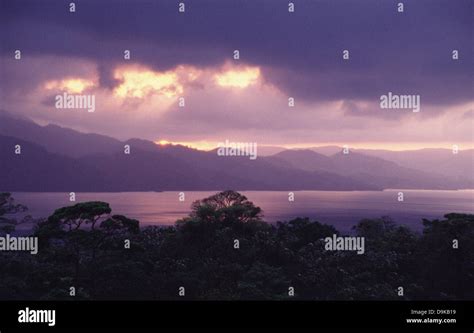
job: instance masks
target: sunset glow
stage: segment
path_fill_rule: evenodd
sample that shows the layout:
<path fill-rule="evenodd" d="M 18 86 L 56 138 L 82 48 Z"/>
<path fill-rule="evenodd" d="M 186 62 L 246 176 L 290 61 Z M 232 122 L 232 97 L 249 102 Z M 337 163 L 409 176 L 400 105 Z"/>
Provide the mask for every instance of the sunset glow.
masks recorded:
<path fill-rule="evenodd" d="M 224 87 L 228 87 L 245 88 L 251 85 L 256 83 L 260 77 L 260 69 L 257 67 L 247 67 L 243 69 L 233 69 L 229 70 L 219 73 L 214 76 L 216 83 L 220 86 Z"/>
<path fill-rule="evenodd" d="M 355 142 L 348 145 L 349 148 L 358 149 L 388 150 L 393 151 L 400 151 L 426 149 L 452 149 L 454 144 L 456 144 L 460 151 L 470 149 L 474 149 L 474 144 L 471 142 L 447 143 L 428 143 L 424 142 L 414 143 L 385 143 L 381 142 L 379 143 L 363 142 L 359 143 Z M 200 150 L 207 151 L 216 149 L 218 142 L 214 141 L 198 140 L 200 141 L 176 141 L 160 140 L 155 142 L 157 145 L 180 145 Z M 263 144 L 262 147 L 280 147 L 286 149 L 305 149 L 332 146 L 343 147 L 347 143 L 321 142 L 317 142 L 315 143 L 280 144 Z"/>
<path fill-rule="evenodd" d="M 72 78 L 70 79 L 58 80 L 48 81 L 44 86 L 45 89 L 50 90 L 58 90 L 73 94 L 77 94 L 81 93 L 86 90 L 95 86 L 94 80 L 90 80 L 78 78 Z"/>
<path fill-rule="evenodd" d="M 216 149 L 217 145 L 217 142 L 205 141 L 206 140 L 194 141 L 178 141 L 158 140 L 160 141 L 155 141 L 156 144 L 161 145 L 180 145 L 195 149 L 206 151 Z"/>
<path fill-rule="evenodd" d="M 183 93 L 184 90 L 178 79 L 178 75 L 174 71 L 160 72 L 136 68 L 126 69 L 119 68 L 114 73 L 114 78 L 122 82 L 114 89 L 114 95 L 123 98 L 143 98 L 152 94 L 160 94 L 169 97 L 174 97 Z"/>
<path fill-rule="evenodd" d="M 284 144 L 281 145 L 275 144 L 275 146 L 280 146 L 289 149 L 303 149 L 328 146 L 335 146 L 342 147 L 347 144 L 349 148 L 360 149 L 388 150 L 393 151 L 405 151 L 409 150 L 432 149 L 452 149 L 453 145 L 457 145 L 460 150 L 474 149 L 474 144 L 471 142 L 458 142 L 454 143 L 438 142 L 411 142 L 401 143 L 379 142 L 353 142 L 349 144 L 345 143 L 326 142 L 324 143 L 319 142 L 317 143 L 306 143 Z"/>

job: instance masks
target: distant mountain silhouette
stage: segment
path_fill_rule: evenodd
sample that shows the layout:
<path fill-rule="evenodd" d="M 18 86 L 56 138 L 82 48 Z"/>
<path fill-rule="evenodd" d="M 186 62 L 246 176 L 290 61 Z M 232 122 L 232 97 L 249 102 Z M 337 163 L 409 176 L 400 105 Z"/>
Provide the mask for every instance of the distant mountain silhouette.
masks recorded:
<path fill-rule="evenodd" d="M 451 179 L 456 179 L 460 182 L 464 182 L 472 188 L 474 181 L 474 149 L 462 149 L 455 155 L 451 149 L 433 148 L 428 148 L 412 150 L 396 151 L 380 149 L 357 149 L 353 148 L 349 151 L 376 157 L 393 162 L 403 167 L 414 169 L 420 171 L 447 177 Z M 307 148 L 313 151 L 328 156 L 333 155 L 342 151 L 343 147 L 333 146 L 325 146 L 321 147 Z"/>
<path fill-rule="evenodd" d="M 44 148 L 35 144 L 16 138 L 4 136 L 0 135 L 0 168 L 1 172 L 0 183 L 0 191 L 39 191 L 43 192 L 50 191 L 89 191 L 93 189 L 100 191 L 113 191 L 118 189 L 113 187 L 113 182 L 109 182 L 106 174 L 96 168 L 84 164 L 71 158 L 47 152 Z M 21 154 L 15 154 L 15 146 L 20 144 L 21 150 Z"/>
<path fill-rule="evenodd" d="M 385 188 L 428 189 L 448 189 L 469 188 L 473 188 L 473 182 L 468 180 L 467 177 L 462 178 L 451 176 L 439 175 L 433 172 L 423 171 L 418 170 L 401 166 L 396 163 L 373 156 L 368 156 L 351 150 L 348 154 L 343 154 L 342 151 L 331 156 L 327 156 L 317 153 L 311 149 L 304 150 L 287 150 L 269 157 L 279 164 L 284 161 L 293 167 L 308 171 L 328 171 L 349 177 L 355 180 L 368 182 L 373 185 Z"/>
<path fill-rule="evenodd" d="M 240 190 L 307 190 L 314 189 L 335 190 L 380 189 L 361 181 L 352 179 L 328 172 L 309 172 L 285 166 L 277 166 L 262 158 L 252 161 L 245 157 L 222 157 L 213 152 L 205 152 L 177 145 L 157 145 L 147 140 L 133 139 L 124 142 L 101 135 L 81 133 L 73 130 L 52 125 L 40 126 L 26 119 L 18 119 L 2 112 L 1 119 L 0 134 L 10 134 L 0 136 L 2 163 L 1 167 L 7 177 L 0 178 L 0 190 L 11 191 L 115 191 L 210 190 L 230 188 Z M 14 147 L 18 143 L 22 148 L 22 155 L 14 155 Z M 125 144 L 129 144 L 132 152 L 128 155 L 123 153 Z"/>
<path fill-rule="evenodd" d="M 79 157 L 94 153 L 118 151 L 122 149 L 123 145 L 120 141 L 109 137 L 97 134 L 89 134 L 81 133 L 71 129 L 53 125 L 41 126 L 28 119 L 18 117 L 3 111 L 0 114 L 0 134 L 2 135 L 14 137 L 41 145 L 49 152 L 72 157 Z"/>
<path fill-rule="evenodd" d="M 334 170 L 335 163 L 331 158 L 322 154 L 313 151 L 308 149 L 297 149 L 293 150 L 286 150 L 276 154 L 267 159 L 274 161 L 272 162 L 279 164 L 284 161 L 292 167 L 297 168 L 308 171 L 325 170 Z"/>
<path fill-rule="evenodd" d="M 131 139 L 124 142 L 103 135 L 82 133 L 55 125 L 41 126 L 27 119 L 16 117 L 0 111 L 0 145 L 2 176 L 0 180 L 0 190 L 7 191 L 114 191 L 213 190 L 231 189 L 240 190 L 378 190 L 386 188 L 404 188 L 447 189 L 473 187 L 463 179 L 451 178 L 400 166 L 393 162 L 353 152 L 348 155 L 340 153 L 330 156 L 319 154 L 311 150 L 284 150 L 275 155 L 251 160 L 247 157 L 228 157 L 218 156 L 215 151 L 206 152 L 178 145 L 157 145 L 149 140 Z M 14 155 L 14 147 L 17 143 L 22 146 L 22 155 Z M 124 145 L 130 145 L 130 154 L 124 154 Z"/>
<path fill-rule="evenodd" d="M 393 162 L 384 160 L 380 158 L 361 154 L 357 152 L 350 152 L 348 155 L 341 152 L 332 156 L 332 160 L 337 164 L 335 170 L 339 173 L 347 175 L 355 179 L 364 179 L 384 188 L 424 189 L 457 189 L 468 185 L 453 178 L 441 177 L 434 174 L 400 166 Z"/>
<path fill-rule="evenodd" d="M 465 181 L 471 184 L 474 183 L 474 149 L 464 150 L 459 150 L 457 154 L 453 154 L 452 149 L 424 149 L 404 151 L 375 150 L 363 149 L 356 150 L 366 155 L 375 156 L 390 161 L 394 162 L 402 166 L 419 170 L 452 178 L 456 178 L 461 181 Z"/>
<path fill-rule="evenodd" d="M 308 149 L 323 155 L 330 156 L 340 152 L 343 150 L 343 147 L 335 146 L 336 145 L 332 145 L 330 146 L 323 146 L 307 148 Z"/>

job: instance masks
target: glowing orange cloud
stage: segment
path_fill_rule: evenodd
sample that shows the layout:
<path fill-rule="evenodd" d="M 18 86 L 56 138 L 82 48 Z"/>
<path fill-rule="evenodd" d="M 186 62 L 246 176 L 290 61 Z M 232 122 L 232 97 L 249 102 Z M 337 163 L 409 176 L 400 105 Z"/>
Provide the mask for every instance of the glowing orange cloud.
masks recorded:
<path fill-rule="evenodd" d="M 211 150 L 216 148 L 217 146 L 217 140 L 216 142 L 212 142 L 203 140 L 199 141 L 191 141 L 187 142 L 183 141 L 176 141 L 174 142 L 166 140 L 158 140 L 160 141 L 155 141 L 156 144 L 161 145 L 180 145 L 200 150 Z"/>
<path fill-rule="evenodd" d="M 153 94 L 160 94 L 169 97 L 174 97 L 183 93 L 184 89 L 182 84 L 180 82 L 178 73 L 174 71 L 160 72 L 134 67 L 136 68 L 117 68 L 114 73 L 114 78 L 122 82 L 114 89 L 114 95 L 118 97 L 125 98 L 131 97 L 136 98 L 143 98 Z"/>
<path fill-rule="evenodd" d="M 260 69 L 257 67 L 247 67 L 240 69 L 241 68 L 230 69 L 225 71 L 221 73 L 215 74 L 214 78 L 216 83 L 220 86 L 225 87 L 245 88 L 251 85 L 256 83 L 260 77 Z"/>
<path fill-rule="evenodd" d="M 61 80 L 55 80 L 49 81 L 45 83 L 44 88 L 48 90 L 59 90 L 67 92 L 73 94 L 79 94 L 86 90 L 95 86 L 95 82 L 92 80 L 77 78 L 68 78 Z"/>

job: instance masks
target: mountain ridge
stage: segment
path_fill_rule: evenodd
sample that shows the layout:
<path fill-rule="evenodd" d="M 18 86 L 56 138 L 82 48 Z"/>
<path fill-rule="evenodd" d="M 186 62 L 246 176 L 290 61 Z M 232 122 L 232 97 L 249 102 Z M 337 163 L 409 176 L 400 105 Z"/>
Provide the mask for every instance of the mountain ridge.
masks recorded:
<path fill-rule="evenodd" d="M 8 180 L 0 180 L 0 190 L 63 190 L 72 187 L 93 191 L 208 190 L 222 189 L 249 190 L 379 190 L 391 188 L 456 189 L 472 185 L 469 181 L 442 176 L 405 167 L 378 157 L 361 154 L 356 150 L 346 154 L 338 153 L 328 156 L 309 149 L 285 150 L 270 156 L 263 156 L 251 161 L 247 156 L 234 157 L 217 155 L 215 151 L 203 151 L 179 145 L 158 145 L 151 141 L 135 138 L 123 141 L 99 134 L 81 132 L 51 124 L 41 126 L 27 119 L 11 117 L 4 113 L 0 113 L 0 145 L 2 149 L 2 166 L 12 178 Z M 25 146 L 20 157 L 13 154 L 13 144 Z M 62 182 L 65 186 L 44 182 L 44 178 L 54 182 Z M 130 146 L 130 155 L 124 152 L 125 145 Z M 22 159 L 37 168 L 19 163 Z M 28 153 L 34 153 L 38 161 L 32 160 Z M 57 177 L 53 178 L 49 170 L 54 170 Z M 28 172 L 29 176 L 23 176 L 21 172 Z M 76 180 L 66 180 L 66 176 Z M 77 181 L 81 186 L 73 186 Z"/>

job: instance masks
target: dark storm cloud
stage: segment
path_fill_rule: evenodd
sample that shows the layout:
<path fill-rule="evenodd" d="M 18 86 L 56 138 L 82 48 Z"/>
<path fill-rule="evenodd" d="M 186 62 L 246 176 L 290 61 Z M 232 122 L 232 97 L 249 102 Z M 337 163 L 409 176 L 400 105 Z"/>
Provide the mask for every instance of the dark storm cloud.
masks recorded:
<path fill-rule="evenodd" d="M 375 100 L 389 91 L 401 94 L 420 94 L 424 103 L 449 104 L 472 100 L 472 18 L 473 2 L 468 0 L 430 0 L 404 1 L 405 13 L 398 13 L 396 9 L 399 1 L 379 0 L 354 1 L 350 0 L 321 1 L 315 0 L 295 0 L 296 12 L 290 15 L 287 10 L 288 1 L 268 0 L 238 1 L 186 0 L 186 14 L 178 14 L 178 1 L 76 1 L 76 13 L 68 13 L 68 1 L 13 1 L 1 0 L 1 54 L 12 55 L 13 50 L 22 49 L 26 56 L 48 54 L 89 58 L 98 63 L 102 85 L 114 86 L 110 71 L 116 63 L 122 63 L 123 49 L 131 49 L 133 60 L 159 69 L 167 69 L 183 63 L 204 67 L 218 65 L 231 59 L 233 49 L 240 49 L 242 62 L 263 66 L 266 80 L 276 85 L 292 96 L 310 101 L 349 99 L 354 100 Z M 460 59 L 454 62 L 450 56 L 453 49 L 460 50 Z M 350 50 L 350 61 L 344 61 L 341 54 L 344 49 Z"/>

